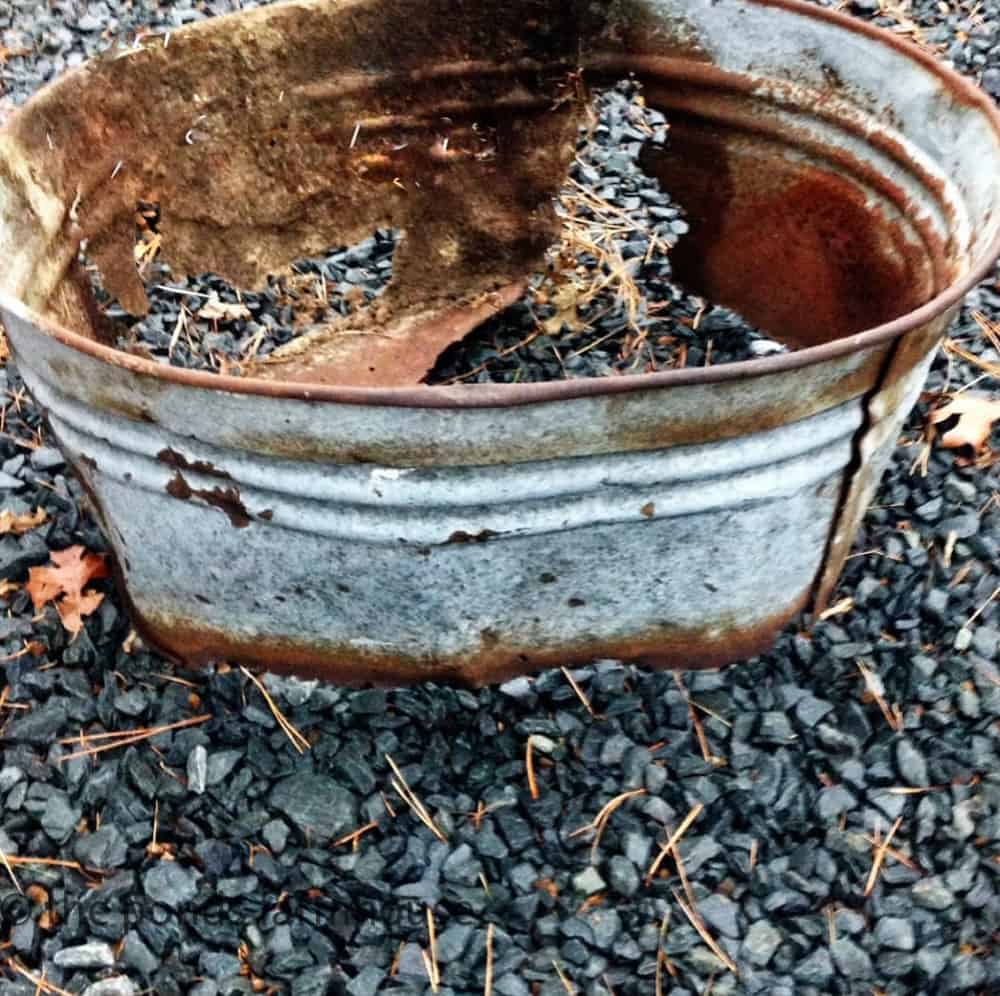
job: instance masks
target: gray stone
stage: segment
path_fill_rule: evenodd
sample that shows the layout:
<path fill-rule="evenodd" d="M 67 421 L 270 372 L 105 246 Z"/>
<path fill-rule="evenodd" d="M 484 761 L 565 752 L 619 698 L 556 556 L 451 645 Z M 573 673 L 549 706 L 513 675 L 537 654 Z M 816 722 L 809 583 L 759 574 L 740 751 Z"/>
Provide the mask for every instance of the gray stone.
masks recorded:
<path fill-rule="evenodd" d="M 972 643 L 972 632 L 963 625 L 957 631 L 953 641 L 953 646 L 955 650 L 961 653 L 967 651 Z"/>
<path fill-rule="evenodd" d="M 112 869 L 123 867 L 127 861 L 127 843 L 115 824 L 107 823 L 94 832 L 77 837 L 73 845 L 73 853 L 76 860 L 87 867 L 97 869 Z"/>
<path fill-rule="evenodd" d="M 366 965 L 347 985 L 347 990 L 350 996 L 375 996 L 385 977 L 385 972 L 374 965 Z"/>
<path fill-rule="evenodd" d="M 135 996 L 136 990 L 135 986 L 127 976 L 113 976 L 93 983 L 84 989 L 81 996 Z"/>
<path fill-rule="evenodd" d="M 279 820 L 271 820 L 262 829 L 261 834 L 266 846 L 275 854 L 280 854 L 284 849 L 288 840 L 289 829 L 283 821 Z"/>
<path fill-rule="evenodd" d="M 477 883 L 482 866 L 468 843 L 462 843 L 446 857 L 442 866 L 442 874 L 445 880 L 453 884 L 471 886 Z"/>
<path fill-rule="evenodd" d="M 882 917 L 877 923 L 875 929 L 875 939 L 881 947 L 902 951 L 913 951 L 915 947 L 915 935 L 912 923 L 908 920 L 898 917 Z"/>
<path fill-rule="evenodd" d="M 795 978 L 807 984 L 822 986 L 829 982 L 834 974 L 834 968 L 829 952 L 826 948 L 817 948 L 807 957 L 798 963 L 794 970 Z"/>
<path fill-rule="evenodd" d="M 640 878 L 635 866 L 630 860 L 622 855 L 613 855 L 608 864 L 608 880 L 612 889 L 621 896 L 628 897 L 635 895 L 640 885 Z"/>
<path fill-rule="evenodd" d="M 189 790 L 198 795 L 203 794 L 206 788 L 207 770 L 207 751 L 203 745 L 197 745 L 191 750 L 187 760 L 187 774 Z"/>
<path fill-rule="evenodd" d="M 770 961 L 782 942 L 782 934 L 768 921 L 760 920 L 751 925 L 744 938 L 743 946 L 751 963 L 759 967 L 765 967 Z"/>
<path fill-rule="evenodd" d="M 897 767 L 906 785 L 916 787 L 925 787 L 930 785 L 926 761 L 923 755 L 909 738 L 903 737 L 897 741 L 895 754 Z"/>
<path fill-rule="evenodd" d="M 911 887 L 911 895 L 915 903 L 924 908 L 934 910 L 944 910 L 953 906 L 955 902 L 955 897 L 952 891 L 947 888 L 939 875 L 920 880 Z"/>
<path fill-rule="evenodd" d="M 206 786 L 214 786 L 223 782 L 230 774 L 243 756 L 243 751 L 235 750 L 213 752 L 208 756 L 207 761 L 205 782 Z"/>
<path fill-rule="evenodd" d="M 984 958 L 973 955 L 960 955 L 954 958 L 939 978 L 937 992 L 948 994 L 971 994 L 986 981 L 986 969 L 983 963 Z"/>
<path fill-rule="evenodd" d="M 862 980 L 871 978 L 873 970 L 872 962 L 867 952 L 851 939 L 846 937 L 840 937 L 830 947 L 833 962 L 839 973 L 849 979 L 856 980 Z"/>
<path fill-rule="evenodd" d="M 82 816 L 82 809 L 71 805 L 68 796 L 63 791 L 53 791 L 46 802 L 40 821 L 43 829 L 48 836 L 56 843 L 63 844 L 67 842 L 73 834 Z"/>
<path fill-rule="evenodd" d="M 856 807 L 857 800 L 853 793 L 843 785 L 835 785 L 821 790 L 817 803 L 819 815 L 823 820 L 828 821 L 835 819 L 843 813 L 847 812 Z"/>
<path fill-rule="evenodd" d="M 193 869 L 186 868 L 174 861 L 159 861 L 143 874 L 143 887 L 148 897 L 158 903 L 177 909 L 182 908 L 194 898 L 201 874 Z"/>
<path fill-rule="evenodd" d="M 104 968 L 113 966 L 115 962 L 115 955 L 110 945 L 104 942 L 90 942 L 65 948 L 55 953 L 52 961 L 61 968 Z"/>
<path fill-rule="evenodd" d="M 125 936 L 121 954 L 121 960 L 123 964 L 133 969 L 145 978 L 151 977 L 157 970 L 160 964 L 159 960 L 146 944 L 135 930 L 131 930 Z"/>
<path fill-rule="evenodd" d="M 313 842 L 323 844 L 355 828 L 357 824 L 357 801 L 354 795 L 330 777 L 307 772 L 303 772 L 291 776 L 278 783 L 271 796 L 271 805 L 282 812 Z"/>
<path fill-rule="evenodd" d="M 981 523 L 978 514 L 970 512 L 947 518 L 937 524 L 935 531 L 939 537 L 946 540 L 952 533 L 956 534 L 958 540 L 968 539 L 976 535 L 979 531 Z"/>
<path fill-rule="evenodd" d="M 727 937 L 735 938 L 739 937 L 739 906 L 731 900 L 719 894 L 713 894 L 698 902 L 698 910 L 706 922 Z"/>
<path fill-rule="evenodd" d="M 596 868 L 590 866 L 572 877 L 573 885 L 575 890 L 586 895 L 595 894 L 602 891 L 606 888 L 606 883 Z"/>
<path fill-rule="evenodd" d="M 440 961 L 444 963 L 456 961 L 462 957 L 476 931 L 474 927 L 465 923 L 458 922 L 450 925 L 437 937 L 437 955 Z"/>

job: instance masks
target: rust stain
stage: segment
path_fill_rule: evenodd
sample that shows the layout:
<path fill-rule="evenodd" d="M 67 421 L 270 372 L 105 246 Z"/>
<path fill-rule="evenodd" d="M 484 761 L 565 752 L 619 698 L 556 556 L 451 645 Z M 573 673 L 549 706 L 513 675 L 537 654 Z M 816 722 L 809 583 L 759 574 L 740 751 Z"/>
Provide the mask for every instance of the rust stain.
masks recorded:
<path fill-rule="evenodd" d="M 165 487 L 166 492 L 174 498 L 185 501 L 197 498 L 209 505 L 223 511 L 235 528 L 247 528 L 253 520 L 242 501 L 238 490 L 235 486 L 229 487 L 216 486 L 210 489 L 193 489 L 178 470 Z"/>
<path fill-rule="evenodd" d="M 232 476 L 228 472 L 216 468 L 211 462 L 198 460 L 190 461 L 180 453 L 168 447 L 161 450 L 157 455 L 158 461 L 179 470 L 189 470 L 208 476 L 212 476 L 232 480 Z"/>
<path fill-rule="evenodd" d="M 348 685 L 371 683 L 379 685 L 435 681 L 478 687 L 554 667 L 580 665 L 602 658 L 633 661 L 658 669 L 719 668 L 764 652 L 772 646 L 776 636 L 807 604 L 810 592 L 803 592 L 791 608 L 749 627 L 737 620 L 721 620 L 717 628 L 689 629 L 666 626 L 628 639 L 606 640 L 596 638 L 553 648 L 522 646 L 506 640 L 493 630 L 486 631 L 478 650 L 452 656 L 378 654 L 353 646 L 256 636 L 250 638 L 205 626 L 192 625 L 189 620 L 161 612 L 142 614 L 133 609 L 134 624 L 146 641 L 167 655 L 188 664 L 207 664 L 221 660 L 253 663 L 273 670 L 309 676 Z"/>

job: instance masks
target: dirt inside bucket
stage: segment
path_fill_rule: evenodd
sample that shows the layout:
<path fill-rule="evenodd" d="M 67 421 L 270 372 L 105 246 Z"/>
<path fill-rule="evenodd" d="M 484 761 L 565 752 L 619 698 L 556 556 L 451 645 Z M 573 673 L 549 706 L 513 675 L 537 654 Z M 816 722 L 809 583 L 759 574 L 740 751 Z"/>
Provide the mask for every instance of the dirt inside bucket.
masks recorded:
<path fill-rule="evenodd" d="M 608 5 L 486 2 L 456 10 L 444 0 L 427 0 L 417 25 L 407 4 L 385 3 L 280 5 L 184 31 L 125 52 L 111 52 L 46 92 L 8 126 L 7 164 L 42 163 L 52 209 L 40 225 L 36 204 L 49 204 L 24 180 L 12 180 L 12 196 L 23 200 L 23 241 L 33 243 L 38 265 L 9 291 L 73 331 L 160 361 L 281 382 L 376 386 L 608 376 L 728 362 L 839 339 L 896 317 L 929 300 L 950 278 L 943 249 L 906 216 L 905 192 L 839 150 L 809 148 L 810 134 L 768 133 L 762 99 L 719 71 L 679 22 L 667 31 L 639 0 Z M 716 90 L 726 92 L 732 124 L 717 124 Z M 828 92 L 795 97 L 817 106 L 838 92 L 833 80 Z M 96 300 L 87 269 L 99 274 Z"/>
<path fill-rule="evenodd" d="M 637 82 L 627 79 L 595 96 L 580 127 L 575 158 L 555 208 L 561 223 L 558 241 L 549 248 L 544 269 L 532 275 L 515 302 L 472 329 L 444 324 L 438 335 L 426 330 L 398 345 L 398 383 L 511 383 L 624 374 L 723 363 L 774 354 L 786 349 L 733 312 L 685 291 L 673 278 L 669 255 L 690 230 L 682 209 L 640 163 L 646 148 L 662 149 L 669 143 L 669 126 L 663 114 L 648 107 Z M 106 292 L 98 267 L 81 256 L 118 348 L 178 366 L 248 376 L 295 356 L 318 337 L 355 336 L 359 320 L 377 313 L 377 301 L 391 284 L 395 254 L 405 234 L 381 228 L 357 244 L 294 262 L 287 273 L 268 276 L 267 286 L 259 291 L 235 288 L 216 273 L 178 280 L 159 258 L 163 238 L 158 204 L 137 205 L 135 261 L 149 301 L 149 311 L 137 319 Z M 344 350 L 344 379 L 354 383 L 359 378 L 353 364 L 362 354 Z M 374 371 L 360 371 L 363 382 Z"/>

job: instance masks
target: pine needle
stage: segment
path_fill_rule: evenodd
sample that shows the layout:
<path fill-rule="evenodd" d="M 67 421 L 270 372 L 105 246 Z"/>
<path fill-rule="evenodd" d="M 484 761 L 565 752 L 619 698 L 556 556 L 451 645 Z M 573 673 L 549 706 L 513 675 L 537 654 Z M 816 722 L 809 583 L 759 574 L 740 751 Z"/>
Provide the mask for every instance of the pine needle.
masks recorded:
<path fill-rule="evenodd" d="M 884 842 L 876 848 L 873 858 L 873 862 L 864 891 L 865 898 L 870 896 L 875 887 L 880 870 L 884 862 L 888 848 L 895 834 L 901 825 L 903 817 L 899 817 L 895 821 Z"/>
<path fill-rule="evenodd" d="M 298 753 L 302 754 L 309 750 L 311 746 L 308 741 L 285 716 L 272 697 L 258 678 L 245 667 L 241 666 L 240 670 L 252 682 L 262 695 L 274 717 Z"/>
<path fill-rule="evenodd" d="M 689 812 L 682 823 L 663 846 L 647 873 L 645 880 L 647 885 L 652 881 L 665 858 L 674 848 L 689 828 L 705 808 L 702 803 L 696 803 Z"/>
<path fill-rule="evenodd" d="M 81 757 L 94 755 L 143 741 L 167 732 L 203 724 L 213 718 L 211 714 L 204 714 L 189 719 L 157 727 L 149 727 L 128 731 L 86 735 L 81 734 L 77 737 L 62 739 L 57 742 L 63 745 L 88 744 L 95 741 L 107 741 L 97 746 L 87 747 L 59 758 L 59 764 Z"/>
<path fill-rule="evenodd" d="M 8 857 L 2 848 L 0 848 L 0 858 L 16 890 L 19 894 L 23 895 L 23 890 L 15 874 L 12 866 Z"/>
<path fill-rule="evenodd" d="M 589 832 L 593 832 L 595 836 L 591 847 L 591 864 L 596 863 L 597 851 L 611 815 L 628 800 L 646 794 L 646 789 L 642 788 L 623 793 L 609 801 L 598 813 L 593 822 L 582 827 L 570 834 L 570 838 Z"/>
<path fill-rule="evenodd" d="M 674 898 L 691 924 L 714 954 L 730 972 L 739 977 L 739 971 L 736 965 L 710 934 L 701 916 L 693 909 L 688 906 L 677 892 L 673 890 Z"/>
<path fill-rule="evenodd" d="M 525 764 L 530 794 L 532 799 L 538 801 L 540 794 L 535 774 L 533 752 L 533 745 L 532 738 L 530 735 L 526 741 L 525 758 Z"/>
<path fill-rule="evenodd" d="M 10 958 L 5 962 L 11 970 L 20 975 L 36 987 L 36 994 L 42 993 L 53 996 L 73 996 L 75 995 L 49 982 L 43 976 L 36 976 L 14 958 Z"/>
<path fill-rule="evenodd" d="M 427 919 L 429 939 L 430 955 L 430 979 L 432 990 L 436 993 L 440 986 L 440 973 L 437 952 L 437 948 L 436 927 L 433 910 L 429 907 L 427 909 Z"/>
<path fill-rule="evenodd" d="M 566 667 L 560 669 L 580 701 L 592 719 L 598 718 L 593 709 L 592 705 L 580 686 Z"/>
<path fill-rule="evenodd" d="M 552 963 L 561 982 L 568 996 L 576 996 L 576 991 L 573 985 L 558 962 L 553 959 Z"/>
<path fill-rule="evenodd" d="M 924 869 L 919 865 L 909 856 L 893 847 L 887 846 L 884 847 L 886 858 L 890 858 L 898 862 L 917 874 L 925 874 Z M 882 842 L 876 837 L 868 835 L 863 835 L 865 840 L 869 842 L 875 848 L 882 846 Z"/>
<path fill-rule="evenodd" d="M 430 829 L 436 838 L 443 842 L 447 842 L 448 838 L 437 825 L 424 805 L 412 791 L 396 762 L 386 753 L 385 757 L 393 772 L 392 785 L 403 801 L 407 803 L 421 822 Z"/>
<path fill-rule="evenodd" d="M 349 843 L 352 844 L 354 850 L 357 850 L 361 837 L 373 830 L 379 827 L 378 821 L 374 820 L 361 827 L 341 837 L 333 842 L 332 846 L 336 847 L 343 846 Z"/>
<path fill-rule="evenodd" d="M 655 983 L 655 996 L 664 996 L 663 983 L 663 973 L 664 967 L 672 978 L 676 977 L 676 970 L 663 948 L 667 933 L 671 911 L 669 906 L 664 914 L 660 925 L 658 938 Z"/>
<path fill-rule="evenodd" d="M 492 996 L 493 986 L 494 964 L 494 954 L 493 950 L 494 938 L 494 923 L 489 923 L 487 927 L 486 946 L 486 963 L 484 987 L 484 996 Z"/>
<path fill-rule="evenodd" d="M 891 709 L 885 699 L 881 679 L 870 670 L 862 661 L 858 660 L 857 667 L 865 682 L 867 695 L 877 703 L 887 723 L 894 732 L 898 732 L 902 727 L 902 718 L 899 714 L 898 709 Z"/>

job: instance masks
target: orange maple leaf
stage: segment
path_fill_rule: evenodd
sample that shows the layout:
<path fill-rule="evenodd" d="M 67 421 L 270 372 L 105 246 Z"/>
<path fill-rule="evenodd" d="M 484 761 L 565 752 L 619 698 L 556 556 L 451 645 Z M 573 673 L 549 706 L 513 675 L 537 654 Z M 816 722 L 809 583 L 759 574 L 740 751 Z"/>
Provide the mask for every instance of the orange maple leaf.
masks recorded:
<path fill-rule="evenodd" d="M 31 598 L 36 611 L 53 602 L 67 631 L 75 636 L 83 629 L 83 617 L 94 613 L 103 600 L 104 593 L 83 591 L 91 581 L 110 576 L 104 556 L 87 552 L 82 546 L 77 545 L 64 550 L 51 553 L 51 565 L 31 568 L 29 572 L 29 580 L 25 588 Z"/>
<path fill-rule="evenodd" d="M 22 515 L 16 515 L 9 510 L 0 510 L 0 535 L 11 533 L 20 535 L 45 523 L 49 517 L 43 508 L 37 508 L 34 513 L 26 513 Z"/>
<path fill-rule="evenodd" d="M 963 393 L 953 398 L 948 404 L 934 412 L 930 419 L 934 425 L 957 417 L 957 423 L 943 434 L 940 441 L 943 448 L 954 449 L 969 447 L 976 453 L 980 453 L 988 449 L 993 423 L 1000 418 L 1000 400 L 995 400 L 986 395 L 974 393 Z"/>

